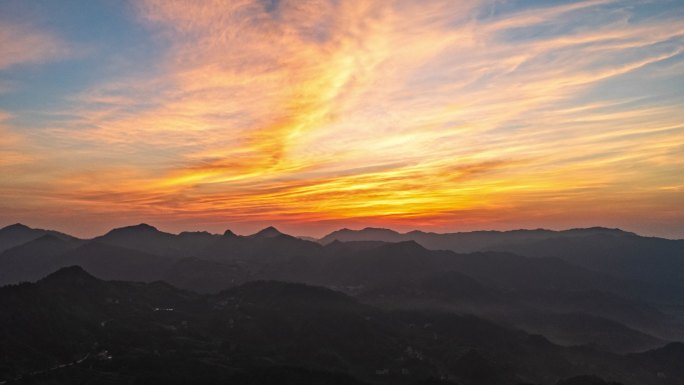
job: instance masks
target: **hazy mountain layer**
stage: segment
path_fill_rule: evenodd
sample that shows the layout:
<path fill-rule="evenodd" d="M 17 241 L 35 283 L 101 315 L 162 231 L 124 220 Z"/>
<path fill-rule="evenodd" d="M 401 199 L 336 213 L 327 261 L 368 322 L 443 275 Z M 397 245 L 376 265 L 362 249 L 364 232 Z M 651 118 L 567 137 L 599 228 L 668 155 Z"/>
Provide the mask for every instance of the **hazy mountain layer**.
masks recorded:
<path fill-rule="evenodd" d="M 33 383 L 71 383 L 75 377 L 89 383 L 182 383 L 190 380 L 205 383 L 320 383 L 344 384 L 359 383 L 422 383 L 430 378 L 442 378 L 458 384 L 509 384 L 528 383 L 555 384 L 559 379 L 583 375 L 597 375 L 626 384 L 674 384 L 671 376 L 681 374 L 681 348 L 676 345 L 642 354 L 622 355 L 601 352 L 590 348 L 563 348 L 541 338 L 470 316 L 426 311 L 388 311 L 362 304 L 343 294 L 319 287 L 269 281 L 251 282 L 214 295 L 200 295 L 179 290 L 162 283 L 145 284 L 100 281 L 76 266 L 60 270 L 36 283 L 0 288 L 0 324 L 2 328 L 0 378 L 11 379 L 21 377 Z"/>
<path fill-rule="evenodd" d="M 680 309 L 684 309 L 684 290 L 676 282 L 656 281 L 657 269 L 643 269 L 643 278 L 630 265 L 648 262 L 640 256 L 651 250 L 661 264 L 679 257 L 675 254 L 667 254 L 663 245 L 678 246 L 678 241 L 659 240 L 608 229 L 586 229 L 557 232 L 546 231 L 486 232 L 477 236 L 491 240 L 500 236 L 506 238 L 510 249 L 530 256 L 504 251 L 487 250 L 461 254 L 450 250 L 429 250 L 415 240 L 402 241 L 406 235 L 379 229 L 339 232 L 349 239 L 360 233 L 361 239 L 346 241 L 334 240 L 324 245 L 284 234 L 271 227 L 250 236 L 240 236 L 228 231 L 221 235 L 199 232 L 175 234 L 165 233 L 145 224 L 117 229 L 91 240 L 81 240 L 62 234 L 15 225 L 0 230 L 0 238 L 16 245 L 0 253 L 0 284 L 36 281 L 61 267 L 79 265 L 99 279 L 146 282 L 165 281 L 179 288 L 207 294 L 228 290 L 259 280 L 278 280 L 326 287 L 356 297 L 355 307 L 369 305 L 382 314 L 440 314 L 458 319 L 472 315 L 507 330 L 519 330 L 543 336 L 558 346 L 585 346 L 577 350 L 606 354 L 640 352 L 684 340 L 684 323 Z M 310 367 L 308 362 L 282 362 L 288 368 L 299 366 L 322 371 L 316 375 L 328 376 L 329 367 Z M 477 346 L 473 353 L 463 356 L 468 367 L 483 361 Z M 365 372 L 354 373 L 335 367 L 333 371 L 343 371 L 362 381 L 374 380 Z M 539 377 L 549 384 L 563 377 L 586 374 L 569 371 L 556 378 Z M 558 255 L 544 256 L 540 250 L 559 244 Z M 216 295 L 201 295 L 184 292 L 183 296 L 203 301 Z M 273 294 L 270 304 L 284 310 L 279 294 Z M 23 364 L 45 363 L 37 351 L 36 356 Z M 589 266 L 592 249 L 602 262 Z M 287 369 L 285 375 L 301 379 L 301 373 Z M 36 306 L 18 299 L 14 303 L 17 307 Z M 612 272 L 599 266 L 610 260 L 614 267 Z M 620 266 L 619 250 L 625 250 L 625 266 Z M 679 266 L 673 262 L 670 276 L 677 277 Z M 419 373 L 442 373 L 433 368 L 423 368 Z M 75 312 L 88 318 L 93 308 Z M 586 247 L 570 246 L 585 239 Z M 503 242 L 482 249 L 500 249 Z M 390 239 L 370 239 L 379 235 L 394 237 Z M 252 376 L 251 372 L 243 368 L 240 375 Z M 291 353 L 300 358 L 306 353 L 302 351 Z M 529 374 L 507 379 L 523 380 Z M 544 372 L 534 368 L 534 375 Z M 624 242 L 622 249 L 614 244 Z"/>

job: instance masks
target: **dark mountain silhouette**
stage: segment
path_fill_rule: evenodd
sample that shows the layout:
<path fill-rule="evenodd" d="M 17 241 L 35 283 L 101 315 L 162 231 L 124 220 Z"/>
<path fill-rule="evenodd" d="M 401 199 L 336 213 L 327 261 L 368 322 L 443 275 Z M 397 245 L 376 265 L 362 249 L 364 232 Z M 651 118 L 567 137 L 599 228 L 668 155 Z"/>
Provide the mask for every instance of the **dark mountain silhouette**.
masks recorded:
<path fill-rule="evenodd" d="M 325 245 L 326 250 L 330 251 L 334 253 L 342 254 L 354 251 L 363 250 L 373 249 L 384 245 L 390 242 L 378 241 L 355 241 L 343 242 L 336 240 L 332 242 Z"/>
<path fill-rule="evenodd" d="M 501 305 L 505 300 L 501 293 L 486 287 L 476 280 L 466 275 L 453 271 L 434 273 L 413 281 L 406 281 L 382 286 L 376 286 L 364 292 L 364 296 L 397 296 L 404 297 L 408 296 L 412 297 L 428 299 L 444 299 L 458 302 L 462 304 L 469 302 L 479 305 Z"/>
<path fill-rule="evenodd" d="M 0 283 L 14 283 L 24 281 L 34 281 L 42 277 L 55 270 L 56 266 L 53 262 L 56 257 L 79 246 L 83 242 L 67 238 L 59 237 L 47 232 L 45 234 L 37 238 L 17 246 L 11 248 L 0 253 Z"/>
<path fill-rule="evenodd" d="M 102 282 L 85 271 L 81 266 L 74 265 L 61 268 L 38 281 L 39 284 L 45 286 L 52 286 L 59 290 L 63 289 L 78 288 L 90 289 L 96 286 L 101 286 Z"/>
<path fill-rule="evenodd" d="M 653 282 L 680 286 L 684 289 L 684 240 L 673 240 L 650 237 L 641 237 L 633 234 L 607 233 L 596 234 L 592 233 L 587 235 L 556 237 L 528 242 L 504 243 L 486 248 L 507 251 L 533 257 L 556 257 L 585 268 L 608 273 L 612 275 Z"/>
<path fill-rule="evenodd" d="M 450 250 L 465 253 L 480 251 L 501 243 L 514 243 L 558 237 L 579 236 L 594 234 L 618 234 L 627 236 L 635 234 L 616 229 L 596 227 L 584 229 L 574 229 L 562 231 L 555 231 L 542 229 L 530 230 L 495 231 L 482 231 L 447 233 L 437 233 L 418 231 L 413 231 L 406 233 L 399 233 L 392 230 L 379 228 L 367 228 L 360 230 L 354 230 L 344 229 L 333 232 L 320 239 L 321 244 L 326 244 L 336 240 L 345 242 L 354 241 L 382 241 L 386 242 L 415 241 L 429 249 L 442 250 Z"/>
<path fill-rule="evenodd" d="M 201 232 L 165 233 L 145 224 L 117 229 L 92 240 L 81 240 L 48 232 L 0 253 L 0 280 L 2 284 L 36 280 L 61 267 L 79 265 L 100 279 L 144 282 L 135 285 L 192 298 L 192 314 L 201 306 L 219 306 L 230 297 L 241 298 L 235 310 L 261 303 L 254 314 L 233 314 L 220 322 L 206 317 L 203 309 L 200 323 L 193 336 L 181 335 L 196 342 L 197 336 L 216 342 L 207 329 L 240 316 L 265 319 L 257 328 L 240 331 L 255 338 L 250 344 L 266 346 L 265 339 L 283 339 L 269 351 L 236 350 L 230 342 L 224 348 L 249 358 L 249 365 L 290 368 L 283 375 L 303 379 L 293 367 L 307 368 L 326 378 L 337 378 L 329 372 L 343 372 L 365 382 L 427 381 L 429 377 L 440 378 L 445 372 L 460 373 L 448 381 L 459 383 L 503 383 L 532 382 L 554 384 L 560 379 L 594 372 L 569 370 L 566 361 L 602 360 L 607 356 L 623 370 L 620 353 L 641 351 L 684 339 L 683 314 L 684 292 L 679 285 L 629 275 L 627 266 L 611 271 L 572 258 L 583 253 L 620 265 L 622 259 L 603 255 L 626 255 L 626 266 L 641 258 L 651 246 L 664 262 L 677 256 L 665 252 L 674 244 L 612 229 L 594 228 L 556 232 L 545 230 L 465 233 L 470 245 L 503 237 L 523 256 L 507 251 L 486 250 L 470 253 L 427 249 L 421 241 L 400 239 L 424 234 L 443 240 L 451 238 L 418 232 L 403 234 L 381 229 L 365 229 L 363 240 L 343 242 L 336 239 L 324 245 L 284 234 L 271 227 L 249 236 L 239 236 L 228 230 L 222 235 Z M 463 334 L 455 341 L 459 354 L 427 343 L 434 335 L 417 338 L 437 356 L 447 354 L 449 361 L 416 362 L 406 367 L 380 358 L 384 355 L 401 357 L 393 350 L 383 350 L 406 338 L 405 330 L 389 318 L 422 317 L 419 321 L 400 321 L 415 325 L 433 324 L 435 313 L 455 324 L 475 315 L 478 322 L 497 327 L 485 331 L 482 339 L 463 345 Z M 549 368 L 538 366 L 532 355 L 543 354 L 536 344 L 523 371 L 511 370 L 519 363 L 504 349 L 495 353 L 485 348 L 499 329 L 545 336 L 542 342 L 529 336 L 537 344 L 561 349 L 562 357 Z M 303 342 L 279 333 L 302 335 L 310 326 L 305 319 L 288 318 L 295 308 L 308 309 L 304 314 L 319 320 L 317 313 L 352 308 L 370 318 L 382 317 L 382 325 L 369 330 L 345 312 L 327 317 L 315 340 Z M 316 341 L 326 341 L 339 328 L 351 343 L 324 353 L 314 346 Z M 373 368 L 350 357 L 360 337 L 374 342 L 367 357 Z M 282 282 L 321 286 L 355 296 L 359 302 L 329 290 L 286 284 Z M 123 283 L 98 283 L 82 289 L 86 294 L 103 286 L 129 287 Z M 563 251 L 556 256 L 541 254 L 556 241 Z M 248 378 L 258 373 L 241 366 L 239 372 Z M 205 294 L 182 292 L 156 281 L 165 281 L 179 288 Z M 305 308 L 323 300 L 329 307 Z M 353 238 L 357 232 L 346 230 L 337 233 Z M 83 308 L 77 312 L 85 318 L 91 310 Z M 288 329 L 295 320 L 301 329 Z M 19 227 L 13 230 L 23 235 L 27 230 Z M 598 245 L 582 247 L 582 240 Z M 225 356 L 211 355 L 212 359 L 225 360 Z M 650 369 L 656 364 L 643 357 Z M 171 362 L 178 362 L 179 357 L 165 357 Z M 405 343 L 413 347 L 418 343 L 413 339 Z M 231 334 L 237 342 L 244 336 Z M 149 362 L 160 362 L 151 354 Z M 302 297 L 301 304 L 290 296 Z M 393 376 L 403 371 L 413 374 Z M 353 326 L 340 325 L 341 319 Z M 343 299 L 337 303 L 330 295 Z"/>
<path fill-rule="evenodd" d="M 336 240 L 341 242 L 362 241 L 372 241 L 397 242 L 409 240 L 413 240 L 397 232 L 388 229 L 368 227 L 358 231 L 347 229 L 338 230 L 331 233 L 320 239 L 320 243 L 324 244 L 328 244 Z"/>
<path fill-rule="evenodd" d="M 48 234 L 63 240 L 76 240 L 76 238 L 66 234 L 51 230 L 35 229 L 29 227 L 18 223 L 0 229 L 0 252 L 2 252 L 13 247 L 18 246 L 41 237 Z"/>
<path fill-rule="evenodd" d="M 431 383 L 431 378 L 447 378 L 452 383 L 471 385 L 485 383 L 494 385 L 529 383 L 554 384 L 558 379 L 584 375 L 603 375 L 627 385 L 672 383 L 655 370 L 677 373 L 680 361 L 654 361 L 654 357 L 676 357 L 680 348 L 667 346 L 666 350 L 624 356 L 585 348 L 568 348 L 555 345 L 540 337 L 500 326 L 477 317 L 425 311 L 387 311 L 362 304 L 343 294 L 320 287 L 271 281 L 251 282 L 214 295 L 200 295 L 179 290 L 160 282 L 145 284 L 101 281 L 78 267 L 66 267 L 35 283 L 0 288 L 0 355 L 0 379 L 24 378 L 21 382 L 72 383 L 76 379 L 89 383 L 188 383 L 311 383 L 349 384 L 356 383 L 399 384 Z"/>
<path fill-rule="evenodd" d="M 614 277 L 606 274 L 592 271 L 576 266 L 557 258 L 530 258 L 508 253 L 494 252 L 482 252 L 470 254 L 459 254 L 448 251 L 440 251 L 428 250 L 413 241 L 381 244 L 377 247 L 355 249 L 349 248 L 344 252 L 335 251 L 347 243 L 336 247 L 331 244 L 335 258 L 319 259 L 315 262 L 324 265 L 320 277 L 312 277 L 322 284 L 349 285 L 374 285 L 389 282 L 400 282 L 437 272 L 456 271 L 466 275 L 488 286 L 503 290 L 552 290 L 575 291 L 595 290 L 615 293 L 622 296 L 643 300 L 682 301 L 684 293 L 675 287 L 654 284 Z"/>
<path fill-rule="evenodd" d="M 676 317 L 663 313 L 655 307 L 646 303 L 628 299 L 609 293 L 595 290 L 577 291 L 566 291 L 538 290 L 530 292 L 516 292 L 514 297 L 509 299 L 509 303 L 521 303 L 521 306 L 528 306 L 541 311 L 556 313 L 573 313 L 588 314 L 619 322 L 629 327 L 657 337 L 664 340 L 684 340 L 682 321 Z"/>
<path fill-rule="evenodd" d="M 212 234 L 204 233 L 182 233 L 178 235 L 162 232 L 152 226 L 145 224 L 125 227 L 115 229 L 102 236 L 94 238 L 94 240 L 102 243 L 124 248 L 163 256 L 176 257 L 193 251 L 204 246 L 213 240 Z"/>
<path fill-rule="evenodd" d="M 49 272 L 65 266 L 78 265 L 88 269 L 100 278 L 139 281 L 145 281 L 161 279 L 167 268 L 172 264 L 173 260 L 137 250 L 128 249 L 96 241 L 64 241 L 49 234 L 35 240 L 0 253 L 0 284 L 17 283 L 23 281 L 34 281 Z"/>
<path fill-rule="evenodd" d="M 56 258 L 53 263 L 58 267 L 77 265 L 91 272 L 96 276 L 103 279 L 114 280 L 143 281 L 152 281 L 161 279 L 173 261 L 169 259 L 140 251 L 129 249 L 108 244 L 95 240 L 87 243 L 80 247 L 63 254 Z"/>
<path fill-rule="evenodd" d="M 270 227 L 265 228 L 254 234 L 249 237 L 253 238 L 270 238 L 277 237 L 285 235 L 278 230 L 274 227 L 270 226 Z"/>
<path fill-rule="evenodd" d="M 185 257 L 196 253 L 196 251 L 205 248 L 220 238 L 220 235 L 212 234 L 205 231 L 201 231 L 199 232 L 181 232 L 176 238 L 176 249 L 172 254 L 175 256 L 180 256 Z"/>
<path fill-rule="evenodd" d="M 510 314 L 507 321 L 519 328 L 531 333 L 547 336 L 552 342 L 565 346 L 582 345 L 592 345 L 602 350 L 617 352 L 636 352 L 661 346 L 666 342 L 655 337 L 631 328 L 612 320 L 592 315 L 581 313 L 520 312 Z"/>
<path fill-rule="evenodd" d="M 163 280 L 172 284 L 177 287 L 188 289 L 203 293 L 215 293 L 248 280 L 250 276 L 245 267 L 238 264 L 227 262 L 210 261 L 193 257 L 189 257 L 180 260 L 170 266 L 163 276 Z"/>
<path fill-rule="evenodd" d="M 250 265 L 252 272 L 258 272 L 271 267 L 275 264 L 283 263 L 295 256 L 310 256 L 317 255 L 323 247 L 318 244 L 281 233 L 272 226 L 247 237 L 239 236 L 228 232 L 204 249 L 199 252 L 199 258 L 217 261 L 240 263 Z"/>
<path fill-rule="evenodd" d="M 605 350 L 620 352 L 631 352 L 644 350 L 663 345 L 663 340 L 639 330 L 648 330 L 676 340 L 684 336 L 684 324 L 644 305 L 630 302 L 628 307 L 620 308 L 614 304 L 628 301 L 614 297 L 604 301 L 598 300 L 588 306 L 570 297 L 603 296 L 602 292 L 556 292 L 558 301 L 550 305 L 538 303 L 540 298 L 545 299 L 547 292 L 506 292 L 487 287 L 467 276 L 454 272 L 432 274 L 415 281 L 401 282 L 375 287 L 362 292 L 359 298 L 364 302 L 392 309 L 423 310 L 438 310 L 461 314 L 470 313 L 536 334 L 542 334 L 560 345 L 575 345 L 594 344 Z M 639 325 L 635 328 L 624 325 L 619 322 Z M 615 309 L 612 311 L 603 311 L 603 306 Z"/>
<path fill-rule="evenodd" d="M 318 239 L 314 237 L 308 236 L 297 236 L 297 238 L 308 241 L 314 242 L 318 242 Z"/>
<path fill-rule="evenodd" d="M 438 250 L 448 250 L 464 253 L 487 251 L 511 252 L 516 254 L 533 257 L 548 257 L 559 258 L 576 265 L 615 276 L 661 284 L 684 287 L 684 240 L 672 240 L 653 237 L 644 237 L 617 229 L 594 227 L 583 229 L 574 229 L 562 231 L 543 230 L 483 231 L 439 234 L 414 231 L 402 234 L 386 229 L 378 229 L 368 228 L 356 231 L 344 229 L 332 233 L 320 239 L 321 244 L 328 244 L 335 240 L 344 241 L 374 241 L 395 242 L 412 240 L 429 249 Z"/>

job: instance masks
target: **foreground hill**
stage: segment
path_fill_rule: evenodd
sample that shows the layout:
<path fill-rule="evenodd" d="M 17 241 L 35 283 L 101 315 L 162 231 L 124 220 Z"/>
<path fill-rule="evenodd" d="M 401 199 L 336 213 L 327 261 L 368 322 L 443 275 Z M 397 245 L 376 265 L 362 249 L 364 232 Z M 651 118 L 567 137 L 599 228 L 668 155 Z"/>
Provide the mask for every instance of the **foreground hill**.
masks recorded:
<path fill-rule="evenodd" d="M 78 381 L 84 383 L 193 383 L 286 384 L 426 383 L 431 378 L 447 378 L 450 384 L 508 384 L 533 383 L 553 385 L 564 378 L 593 375 L 624 384 L 675 384 L 680 368 L 680 349 L 668 348 L 642 354 L 622 355 L 602 352 L 589 348 L 570 348 L 554 345 L 543 338 L 501 326 L 476 317 L 429 311 L 389 311 L 362 304 L 343 294 L 320 287 L 270 281 L 251 282 L 213 295 L 192 294 L 160 282 L 146 284 L 101 281 L 75 266 L 60 270 L 37 282 L 0 288 L 0 356 L 0 380 L 12 382 L 60 384 Z"/>

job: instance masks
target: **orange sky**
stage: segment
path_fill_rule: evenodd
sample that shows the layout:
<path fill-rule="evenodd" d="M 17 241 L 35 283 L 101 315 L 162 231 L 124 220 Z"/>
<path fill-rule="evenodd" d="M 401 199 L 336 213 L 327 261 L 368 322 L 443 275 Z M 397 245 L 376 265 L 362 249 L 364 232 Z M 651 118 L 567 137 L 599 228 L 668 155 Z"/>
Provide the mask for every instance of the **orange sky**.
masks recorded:
<path fill-rule="evenodd" d="M 217 1 L 195 2 L 152 0 L 71 10 L 79 20 L 10 0 L 0 15 L 0 55 L 0 225 L 21 222 L 91 237 L 115 226 L 147 222 L 169 231 L 196 230 L 250 232 L 271 224 L 293 234 L 321 235 L 336 228 L 373 226 L 438 231 L 515 228 L 607 226 L 684 239 L 684 6 L 676 1 L 653 4 L 631 1 L 425 1 Z"/>

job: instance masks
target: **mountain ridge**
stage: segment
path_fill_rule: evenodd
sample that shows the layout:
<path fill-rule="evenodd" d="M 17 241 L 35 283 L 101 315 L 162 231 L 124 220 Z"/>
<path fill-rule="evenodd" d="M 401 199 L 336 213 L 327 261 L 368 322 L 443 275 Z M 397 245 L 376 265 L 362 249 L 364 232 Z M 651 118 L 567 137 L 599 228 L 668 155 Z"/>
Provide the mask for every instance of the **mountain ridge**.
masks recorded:
<path fill-rule="evenodd" d="M 206 294 L 215 293 L 253 281 L 275 280 L 321 286 L 337 290 L 385 307 L 400 307 L 405 303 L 417 308 L 471 314 L 532 332 L 542 332 L 554 340 L 569 344 L 582 344 L 594 338 L 601 341 L 601 349 L 613 351 L 634 351 L 650 347 L 657 341 L 678 341 L 684 336 L 684 316 L 676 311 L 684 304 L 684 290 L 676 285 L 677 269 L 657 270 L 677 255 L 657 254 L 667 242 L 606 228 L 575 229 L 561 237 L 543 238 L 558 233 L 539 230 L 509 232 L 507 236 L 523 234 L 524 238 L 499 251 L 502 242 L 492 244 L 492 248 L 469 253 L 430 249 L 418 239 L 340 241 L 336 239 L 325 245 L 285 234 L 270 226 L 250 235 L 237 235 L 227 229 L 223 235 L 198 231 L 175 234 L 162 232 L 150 225 L 139 224 L 115 229 L 102 236 L 89 240 L 62 239 L 50 233 L 0 253 L 0 284 L 34 281 L 60 267 L 79 265 L 98 278 L 144 282 L 166 281 L 182 289 Z M 607 260 L 626 265 L 607 271 L 586 266 L 576 252 L 598 251 L 596 261 Z M 625 255 L 638 250 L 656 250 L 645 258 L 639 252 L 627 258 L 610 257 L 610 250 L 624 250 Z M 527 254 L 547 245 L 569 255 Z M 367 228 L 371 234 L 402 236 L 390 230 Z M 476 241 L 485 243 L 502 233 L 487 232 Z M 651 269 L 634 267 L 649 261 L 663 261 Z M 378 289 L 404 287 L 412 290 L 389 290 L 383 295 Z M 613 337 L 604 325 L 615 325 Z M 669 284 L 658 281 L 670 274 Z M 14 226 L 18 231 L 27 231 L 23 226 Z M 544 322 L 554 325 L 554 330 L 544 326 Z M 583 247 L 570 247 L 576 241 Z"/>

